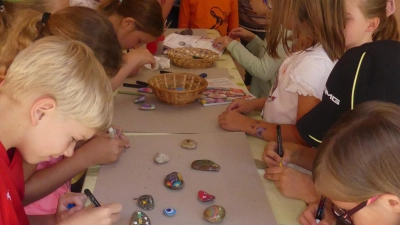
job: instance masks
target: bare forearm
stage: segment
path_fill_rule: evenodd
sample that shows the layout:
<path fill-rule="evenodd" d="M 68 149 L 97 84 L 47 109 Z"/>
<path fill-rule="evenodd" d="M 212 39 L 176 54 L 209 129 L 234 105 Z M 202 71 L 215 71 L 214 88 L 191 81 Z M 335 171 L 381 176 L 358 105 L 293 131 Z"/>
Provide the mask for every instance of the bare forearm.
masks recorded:
<path fill-rule="evenodd" d="M 86 169 L 90 166 L 90 161 L 86 158 L 80 155 L 79 149 L 72 157 L 66 158 L 55 164 L 49 167 L 36 171 L 25 183 L 25 197 L 23 201 L 23 205 L 27 205 L 40 199 L 46 196 L 55 190 L 78 174 Z"/>
<path fill-rule="evenodd" d="M 253 111 L 261 111 L 264 107 L 265 103 L 267 99 L 265 98 L 256 98 L 258 99 L 249 100 L 252 101 L 252 104 L 254 108 L 253 107 Z"/>
<path fill-rule="evenodd" d="M 52 215 L 28 215 L 28 220 L 29 218 L 30 225 L 52 225 L 56 224 L 55 214 L 50 214 Z"/>
<path fill-rule="evenodd" d="M 299 144 L 298 154 L 299 153 L 297 157 L 294 157 L 293 163 L 306 169 L 312 171 L 313 167 L 313 163 L 316 156 L 318 152 L 316 148 L 312 148 L 304 146 L 300 146 Z"/>

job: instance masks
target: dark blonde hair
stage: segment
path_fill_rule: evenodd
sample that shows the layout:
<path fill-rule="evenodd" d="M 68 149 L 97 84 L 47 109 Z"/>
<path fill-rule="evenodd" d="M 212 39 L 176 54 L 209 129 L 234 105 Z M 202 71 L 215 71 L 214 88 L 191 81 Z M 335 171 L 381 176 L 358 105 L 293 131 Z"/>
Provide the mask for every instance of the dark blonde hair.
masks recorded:
<path fill-rule="evenodd" d="M 344 115 L 332 129 L 328 133 L 319 148 L 319 153 L 315 161 L 313 177 L 317 191 L 331 199 L 339 201 L 350 202 L 360 202 L 380 194 L 389 193 L 400 196 L 400 169 L 399 165 L 400 159 L 400 106 L 395 104 L 379 102 L 367 102 L 359 105 L 353 110 Z"/>
<path fill-rule="evenodd" d="M 46 36 L 58 36 L 83 42 L 92 49 L 98 59 L 110 77 L 114 76 L 119 69 L 122 62 L 122 49 L 119 43 L 112 24 L 108 19 L 92 9 L 84 7 L 68 7 L 57 12 L 51 15 L 45 25 L 42 22 L 43 13 L 33 10 L 28 9 L 18 10 L 12 17 L 6 36 L 0 44 L 0 76 L 6 74 L 8 68 L 17 54 L 36 40 Z"/>
<path fill-rule="evenodd" d="M 359 6 L 363 14 L 367 18 L 372 18 L 376 17 L 380 19 L 380 23 L 377 29 L 374 31 L 373 38 L 374 41 L 379 40 L 394 40 L 399 41 L 399 32 L 397 28 L 397 22 L 395 17 L 393 14 L 388 17 L 386 13 L 387 0 L 361 0 Z"/>
<path fill-rule="evenodd" d="M 269 34 L 267 37 L 267 51 L 270 56 L 274 58 L 279 58 L 277 51 L 278 44 L 282 43 L 286 54 L 294 53 L 290 46 L 290 42 L 297 39 L 301 36 L 305 36 L 310 44 L 310 46 L 304 46 L 303 50 L 320 43 L 329 57 L 332 61 L 339 59 L 345 51 L 345 45 L 344 30 L 346 22 L 344 0 L 272 0 L 272 4 L 273 8 L 272 13 L 271 24 L 269 27 Z M 291 35 L 285 27 L 292 19 L 294 23 L 294 27 Z"/>
<path fill-rule="evenodd" d="M 158 37 L 162 35 L 164 27 L 161 5 L 155 0 L 124 0 L 120 2 L 119 0 L 103 0 L 97 9 L 106 16 L 108 17 L 114 14 L 116 14 L 124 18 L 129 17 L 135 19 L 135 28 L 138 30 L 151 35 L 155 37 Z"/>

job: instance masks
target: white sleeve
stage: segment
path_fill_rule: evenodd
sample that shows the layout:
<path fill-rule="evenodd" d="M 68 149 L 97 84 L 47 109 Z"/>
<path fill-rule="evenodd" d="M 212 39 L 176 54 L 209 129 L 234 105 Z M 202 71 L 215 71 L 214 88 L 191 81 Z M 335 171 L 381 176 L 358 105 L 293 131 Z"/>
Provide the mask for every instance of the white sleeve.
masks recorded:
<path fill-rule="evenodd" d="M 313 96 L 321 100 L 326 83 L 330 73 L 334 67 L 334 63 L 327 57 L 306 57 L 297 63 L 289 73 L 290 79 L 289 83 L 285 90 L 286 91 L 299 94 L 305 96 Z"/>

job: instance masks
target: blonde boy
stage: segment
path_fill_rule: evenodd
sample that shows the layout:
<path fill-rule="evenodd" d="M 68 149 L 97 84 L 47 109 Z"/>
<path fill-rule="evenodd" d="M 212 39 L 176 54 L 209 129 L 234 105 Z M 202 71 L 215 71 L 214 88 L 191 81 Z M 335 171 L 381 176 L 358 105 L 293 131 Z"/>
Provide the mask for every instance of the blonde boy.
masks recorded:
<path fill-rule="evenodd" d="M 104 70 L 90 49 L 81 42 L 54 37 L 45 37 L 20 52 L 11 65 L 0 88 L 0 224 L 29 224 L 21 202 L 24 195 L 24 180 L 22 166 L 22 160 L 32 164 L 48 160 L 52 157 L 71 156 L 77 141 L 89 139 L 98 131 L 108 128 L 111 122 L 113 107 L 112 89 Z M 118 220 L 121 205 L 115 203 L 96 208 L 84 208 L 85 197 L 80 194 L 68 194 L 60 198 L 57 214 L 45 217 L 48 223 L 50 219 L 53 224 L 110 224 Z M 77 206 L 69 210 L 65 206 L 74 202 Z M 39 218 L 38 224 L 45 224 Z"/>

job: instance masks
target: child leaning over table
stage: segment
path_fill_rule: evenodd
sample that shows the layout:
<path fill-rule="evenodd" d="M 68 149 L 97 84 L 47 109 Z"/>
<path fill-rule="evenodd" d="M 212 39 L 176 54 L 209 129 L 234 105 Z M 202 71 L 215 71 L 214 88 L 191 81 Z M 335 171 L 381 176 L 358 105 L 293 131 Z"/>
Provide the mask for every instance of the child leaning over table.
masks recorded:
<path fill-rule="evenodd" d="M 193 29 L 197 28 L 206 29 L 213 29 L 218 30 L 221 36 L 226 36 L 233 29 L 239 27 L 238 10 L 238 0 L 181 0 L 178 28 L 189 28 Z"/>
<path fill-rule="evenodd" d="M 103 68 L 90 49 L 81 42 L 55 37 L 45 37 L 38 41 L 19 53 L 9 68 L 6 76 L 0 87 L 0 108 L 5 110 L 0 110 L 0 169 L 1 173 L 0 190 L 0 224 L 9 225 L 28 225 L 29 221 L 23 209 L 22 200 L 24 196 L 24 177 L 22 165 L 23 161 L 34 164 L 49 160 L 51 157 L 72 156 L 77 141 L 90 139 L 97 132 L 109 128 L 112 119 L 113 105 L 112 88 Z M 89 224 L 108 225 L 117 221 L 122 208 L 121 204 L 104 204 L 100 207 L 84 207 L 85 196 L 81 193 L 77 194 L 68 193 L 60 198 L 56 214 L 36 218 L 32 225 L 39 224 Z M 68 210 L 66 206 L 73 203 L 77 206 Z"/>
<path fill-rule="evenodd" d="M 231 31 L 228 36 L 220 37 L 214 40 L 213 46 L 219 50 L 226 48 L 237 61 L 241 65 L 249 72 L 252 77 L 250 88 L 250 92 L 258 98 L 268 97 L 270 91 L 280 66 L 286 58 L 287 56 L 282 44 L 278 44 L 277 51 L 278 57 L 272 58 L 266 50 L 267 43 L 251 32 L 241 27 L 240 28 L 236 28 Z M 268 3 L 262 0 L 251 0 L 250 3 L 256 13 L 261 16 L 261 15 L 265 16 L 271 13 L 271 8 L 269 8 Z M 235 40 L 239 38 L 243 41 L 249 42 L 245 47 L 239 42 Z M 268 29 L 266 26 L 264 29 Z"/>

